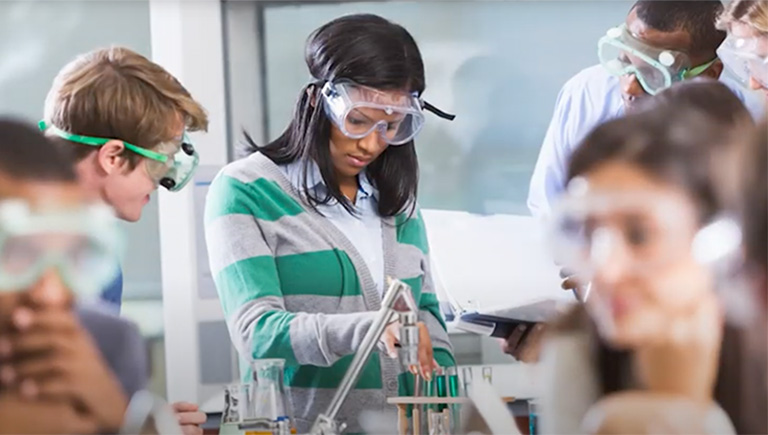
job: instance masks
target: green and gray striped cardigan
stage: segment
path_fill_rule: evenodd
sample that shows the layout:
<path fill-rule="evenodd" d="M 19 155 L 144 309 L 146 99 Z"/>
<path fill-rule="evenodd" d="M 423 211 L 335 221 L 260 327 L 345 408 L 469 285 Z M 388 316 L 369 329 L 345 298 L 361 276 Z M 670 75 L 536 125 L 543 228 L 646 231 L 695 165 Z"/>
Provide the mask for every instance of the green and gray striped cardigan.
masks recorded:
<path fill-rule="evenodd" d="M 211 269 L 233 342 L 240 355 L 243 381 L 250 380 L 251 372 L 247 360 L 279 357 L 286 360 L 285 381 L 290 390 L 299 432 L 306 431 L 316 416 L 325 409 L 381 305 L 381 297 L 363 259 L 348 239 L 329 221 L 310 207 L 276 164 L 260 152 L 227 165 L 211 184 L 206 202 L 205 231 Z M 426 232 L 420 212 L 409 218 L 405 215 L 382 220 L 382 228 L 385 274 L 402 280 L 411 286 L 420 308 L 420 318 L 430 330 L 436 360 L 442 367 L 455 365 L 451 347 L 440 311 L 430 272 Z M 387 397 L 412 393 L 413 377 L 382 352 L 374 352 L 338 417 L 348 423 L 350 432 L 361 432 L 357 418 L 363 410 L 385 410 Z"/>

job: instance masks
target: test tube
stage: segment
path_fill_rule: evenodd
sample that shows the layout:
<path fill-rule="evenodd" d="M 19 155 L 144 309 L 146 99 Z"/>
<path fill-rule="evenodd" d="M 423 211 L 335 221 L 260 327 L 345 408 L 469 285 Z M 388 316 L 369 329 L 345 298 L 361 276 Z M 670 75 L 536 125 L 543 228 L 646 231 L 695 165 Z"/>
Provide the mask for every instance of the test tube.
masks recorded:
<path fill-rule="evenodd" d="M 446 375 L 448 379 L 449 395 L 451 397 L 460 397 L 460 389 L 458 372 L 456 366 L 446 368 Z M 461 413 L 461 405 L 457 404 L 450 405 L 451 425 L 451 433 L 458 433 L 461 429 L 460 417 Z"/>
<path fill-rule="evenodd" d="M 418 435 L 424 432 L 422 428 L 422 422 L 423 406 L 418 404 L 413 406 L 412 417 L 413 435 Z M 423 396 L 422 391 L 423 387 L 422 378 L 418 373 L 414 377 L 414 397 L 419 397 Z"/>
<path fill-rule="evenodd" d="M 423 378 L 423 387 L 422 392 L 424 397 L 435 397 L 435 373 L 436 372 L 432 371 L 430 379 Z M 421 423 L 425 426 L 426 432 L 424 433 L 429 433 L 430 426 L 429 413 L 433 412 L 433 410 L 437 408 L 433 405 L 425 405 L 422 411 L 421 415 L 423 422 Z"/>
<path fill-rule="evenodd" d="M 528 401 L 529 417 L 529 433 L 532 435 L 538 434 L 540 430 L 538 425 L 539 403 L 536 399 Z"/>
<path fill-rule="evenodd" d="M 442 367 L 438 367 L 436 371 L 436 384 L 437 396 L 443 398 L 448 397 L 448 382 L 447 377 Z M 446 408 L 446 404 L 439 404 L 436 411 L 441 412 Z"/>
<path fill-rule="evenodd" d="M 463 367 L 462 370 L 463 383 L 464 393 L 465 396 L 468 396 L 473 380 L 472 369 L 471 367 Z"/>
<path fill-rule="evenodd" d="M 449 397 L 460 397 L 460 389 L 458 373 L 457 368 L 453 366 L 446 368 L 446 375 L 448 378 L 449 393 Z"/>
<path fill-rule="evenodd" d="M 482 372 L 482 374 L 483 380 L 490 384 L 492 384 L 492 367 L 483 367 Z"/>

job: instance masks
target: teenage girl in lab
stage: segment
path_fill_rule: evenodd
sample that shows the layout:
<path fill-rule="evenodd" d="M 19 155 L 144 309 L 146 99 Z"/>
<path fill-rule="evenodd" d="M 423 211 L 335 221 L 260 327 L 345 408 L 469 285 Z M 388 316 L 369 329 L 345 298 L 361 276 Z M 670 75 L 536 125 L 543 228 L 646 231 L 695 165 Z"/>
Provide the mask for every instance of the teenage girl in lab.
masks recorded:
<path fill-rule="evenodd" d="M 715 275 L 704 257 L 718 252 L 705 251 L 695 240 L 705 227 L 710 228 L 721 209 L 709 160 L 733 144 L 731 132 L 751 123 L 748 112 L 726 87 L 716 82 L 691 82 L 677 85 L 654 98 L 652 109 L 607 123 L 594 130 L 582 143 L 569 163 L 569 190 L 553 215 L 552 234 L 557 258 L 590 278 L 591 292 L 585 304 L 558 321 L 543 350 L 542 426 L 544 433 L 602 432 L 601 421 L 587 410 L 601 399 L 630 397 L 637 392 L 652 392 L 672 401 L 682 398 L 705 408 L 711 417 L 700 430 L 732 431 L 730 419 L 738 425 L 738 402 L 730 395 L 739 385 L 719 351 L 736 352 L 729 333 L 724 334 L 720 305 L 715 292 Z M 631 416 L 641 420 L 645 417 L 640 408 Z M 686 414 L 681 412 L 671 417 L 684 419 Z"/>
<path fill-rule="evenodd" d="M 450 119 L 421 98 L 426 86 L 422 58 L 413 37 L 403 28 L 375 15 L 350 15 L 332 21 L 318 28 L 307 41 L 305 60 L 312 78 L 300 91 L 293 118 L 283 134 L 263 147 L 249 141 L 248 156 L 227 166 L 211 184 L 206 207 L 206 237 L 212 272 L 235 346 L 246 364 L 241 365 L 244 382 L 251 376 L 247 361 L 275 357 L 286 360 L 286 382 L 290 388 L 299 433 L 306 431 L 319 413 L 324 412 L 378 310 L 386 287 L 385 277 L 399 278 L 410 285 L 420 310 L 420 367 L 411 369 L 429 377 L 434 367 L 455 365 L 430 273 L 425 225 L 416 205 L 418 169 L 414 140 L 431 112 Z M 358 418 L 363 410 L 387 410 L 386 397 L 408 394 L 405 372 L 395 358 L 399 327 L 395 321 L 386 330 L 378 353 L 372 356 L 338 417 L 347 423 L 351 432 L 362 432 Z"/>
<path fill-rule="evenodd" d="M 727 38 L 718 50 L 718 56 L 729 70 L 746 86 L 764 91 L 768 103 L 768 0 L 733 0 L 727 4 L 723 13 L 717 23 L 717 27 L 728 32 Z"/>

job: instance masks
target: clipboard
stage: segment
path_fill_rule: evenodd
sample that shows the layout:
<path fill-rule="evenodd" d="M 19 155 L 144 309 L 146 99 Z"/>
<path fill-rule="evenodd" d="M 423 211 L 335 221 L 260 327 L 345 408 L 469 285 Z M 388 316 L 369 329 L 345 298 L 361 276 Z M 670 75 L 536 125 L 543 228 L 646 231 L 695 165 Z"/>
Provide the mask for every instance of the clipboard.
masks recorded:
<path fill-rule="evenodd" d="M 478 312 L 465 313 L 460 315 L 456 327 L 468 332 L 500 338 L 508 338 L 519 325 L 531 326 L 537 323 L 550 321 L 563 312 L 577 300 L 569 301 L 566 297 L 561 300 L 545 299 L 525 305 L 498 310 L 490 310 L 484 313 Z"/>

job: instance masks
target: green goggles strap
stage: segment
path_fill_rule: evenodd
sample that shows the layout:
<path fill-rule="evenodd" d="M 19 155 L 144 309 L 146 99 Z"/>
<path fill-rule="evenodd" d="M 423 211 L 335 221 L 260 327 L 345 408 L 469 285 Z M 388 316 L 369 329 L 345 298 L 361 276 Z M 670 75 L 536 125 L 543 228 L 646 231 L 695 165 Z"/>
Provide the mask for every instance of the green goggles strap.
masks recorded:
<path fill-rule="evenodd" d="M 53 125 L 49 125 L 42 119 L 38 124 L 40 130 L 44 132 L 49 131 L 63 139 L 90 146 L 102 146 L 112 140 L 120 140 L 116 139 L 100 138 L 74 134 L 64 131 Z M 137 146 L 121 140 L 126 148 L 139 155 L 162 163 L 167 163 L 169 157 L 165 155 L 143 148 Z"/>
<path fill-rule="evenodd" d="M 682 78 L 686 79 L 691 78 L 698 76 L 704 72 L 714 64 L 718 59 L 717 57 L 712 60 L 706 63 L 693 68 L 692 69 L 683 71 Z"/>

